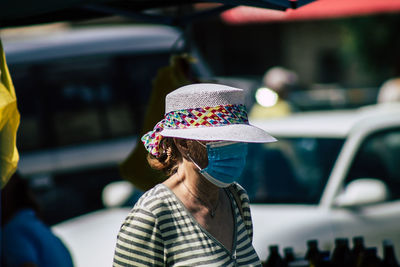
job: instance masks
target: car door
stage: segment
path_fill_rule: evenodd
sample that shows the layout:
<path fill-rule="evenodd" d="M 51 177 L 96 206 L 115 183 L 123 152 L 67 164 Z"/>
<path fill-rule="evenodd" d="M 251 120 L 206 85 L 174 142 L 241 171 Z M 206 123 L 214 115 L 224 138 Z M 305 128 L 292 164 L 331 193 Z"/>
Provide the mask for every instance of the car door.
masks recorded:
<path fill-rule="evenodd" d="M 398 255 L 400 256 L 400 149 L 400 126 L 395 127 L 377 131 L 367 136 L 361 143 L 353 159 L 344 181 L 343 187 L 344 189 L 351 183 L 358 180 L 366 178 L 372 179 L 380 181 L 386 186 L 387 194 L 385 200 L 369 204 L 335 208 L 334 211 L 333 222 L 335 237 L 346 237 L 350 239 L 356 236 L 363 236 L 367 247 L 377 247 L 381 254 L 382 251 L 382 240 L 389 239 L 393 241 Z"/>

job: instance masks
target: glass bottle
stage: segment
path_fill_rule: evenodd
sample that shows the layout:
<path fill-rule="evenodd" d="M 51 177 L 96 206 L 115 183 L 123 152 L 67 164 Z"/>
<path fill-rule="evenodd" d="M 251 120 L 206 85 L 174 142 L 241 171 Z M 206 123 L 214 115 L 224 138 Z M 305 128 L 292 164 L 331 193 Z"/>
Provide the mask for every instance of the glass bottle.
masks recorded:
<path fill-rule="evenodd" d="M 352 265 L 356 267 L 362 266 L 361 265 L 361 263 L 364 251 L 365 251 L 364 238 L 361 236 L 356 236 L 354 237 L 353 238 L 353 247 L 351 251 Z"/>
<path fill-rule="evenodd" d="M 309 263 L 309 266 L 312 267 L 319 267 L 321 264 L 322 260 L 318 246 L 318 241 L 316 240 L 308 240 L 307 242 L 307 246 L 308 248 L 306 253 L 305 258 Z"/>
<path fill-rule="evenodd" d="M 273 245 L 269 246 L 269 255 L 267 259 L 263 264 L 263 267 L 284 267 L 286 266 L 280 254 L 279 253 L 279 249 L 278 245 Z"/>
<path fill-rule="evenodd" d="M 289 264 L 290 263 L 295 261 L 295 257 L 293 248 L 291 247 L 286 247 L 283 249 L 284 253 L 284 257 L 283 259 L 286 265 L 288 266 Z"/>
<path fill-rule="evenodd" d="M 336 238 L 335 241 L 335 247 L 333 251 L 331 261 L 331 265 L 334 267 L 351 267 L 352 264 L 351 259 L 351 253 L 349 247 L 349 243 L 347 238 Z"/>
<path fill-rule="evenodd" d="M 400 266 L 396 258 L 394 247 L 393 243 L 389 240 L 384 240 L 383 243 L 383 257 L 382 266 L 385 267 L 400 267 Z"/>
<path fill-rule="evenodd" d="M 381 263 L 382 263 L 381 259 L 377 256 L 377 251 L 376 247 L 369 247 L 371 248 L 366 248 L 362 254 L 363 254 L 361 262 L 359 266 L 362 267 L 381 267 Z"/>

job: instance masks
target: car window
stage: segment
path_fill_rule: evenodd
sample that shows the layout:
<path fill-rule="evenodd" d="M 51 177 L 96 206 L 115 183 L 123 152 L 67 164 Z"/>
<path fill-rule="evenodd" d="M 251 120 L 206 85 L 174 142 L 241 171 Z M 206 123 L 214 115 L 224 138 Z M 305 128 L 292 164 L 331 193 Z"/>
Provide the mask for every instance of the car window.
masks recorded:
<path fill-rule="evenodd" d="M 140 128 L 145 107 L 151 88 L 151 82 L 160 67 L 168 65 L 170 53 L 164 53 L 133 55 L 101 55 L 61 59 L 33 64 L 25 63 L 10 66 L 18 99 L 18 103 L 21 114 L 21 122 L 18 139 L 18 144 L 20 151 L 24 151 L 65 146 L 109 139 L 137 134 Z"/>
<path fill-rule="evenodd" d="M 249 150 L 246 167 L 239 183 L 242 184 L 248 193 L 252 203 L 260 203 L 313 204 L 318 203 L 334 163 L 343 144 L 343 139 L 315 138 L 278 138 L 279 141 L 275 143 L 259 144 L 249 144 Z"/>
<path fill-rule="evenodd" d="M 356 179 L 363 178 L 373 178 L 381 180 L 387 185 L 390 192 L 390 200 L 400 199 L 400 167 L 399 169 L 400 162 L 400 129 L 397 128 L 375 133 L 368 137 L 361 145 L 352 163 L 345 181 L 345 185 Z"/>

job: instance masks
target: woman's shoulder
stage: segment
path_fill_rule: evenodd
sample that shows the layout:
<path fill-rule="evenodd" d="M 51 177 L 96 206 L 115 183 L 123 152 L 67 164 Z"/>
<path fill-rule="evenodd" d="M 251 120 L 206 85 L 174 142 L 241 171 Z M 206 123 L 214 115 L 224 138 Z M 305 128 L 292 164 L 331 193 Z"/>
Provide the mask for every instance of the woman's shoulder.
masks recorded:
<path fill-rule="evenodd" d="M 230 185 L 233 187 L 239 192 L 243 192 L 241 191 L 245 192 L 245 190 L 239 183 L 235 182 L 234 182 Z"/>
<path fill-rule="evenodd" d="M 165 207 L 167 207 L 167 203 L 169 203 L 171 198 L 172 198 L 171 192 L 166 186 L 162 184 L 158 184 L 149 190 L 144 193 L 138 200 L 134 206 L 132 211 L 134 211 L 138 209 L 143 209 L 153 213 L 161 209 L 161 210 Z"/>
<path fill-rule="evenodd" d="M 234 202 L 236 202 L 237 207 L 240 211 L 239 205 L 240 205 L 242 210 L 241 215 L 243 219 L 247 232 L 251 240 L 252 238 L 253 232 L 252 228 L 253 228 L 252 224 L 251 213 L 250 207 L 249 198 L 246 191 L 242 186 L 235 182 L 231 186 L 237 193 L 238 196 L 240 200 Z M 240 201 L 240 204 L 238 202 Z"/>
<path fill-rule="evenodd" d="M 249 197 L 248 196 L 247 192 L 246 191 L 239 183 L 235 182 L 233 183 L 232 183 L 231 187 L 235 190 L 242 201 L 244 201 L 248 202 Z"/>

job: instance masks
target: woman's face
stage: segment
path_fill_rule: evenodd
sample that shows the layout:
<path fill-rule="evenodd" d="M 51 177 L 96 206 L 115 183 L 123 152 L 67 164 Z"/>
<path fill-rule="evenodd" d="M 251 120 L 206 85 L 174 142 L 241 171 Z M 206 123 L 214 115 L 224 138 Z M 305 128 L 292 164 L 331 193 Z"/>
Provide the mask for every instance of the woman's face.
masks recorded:
<path fill-rule="evenodd" d="M 206 141 L 200 141 L 188 139 L 176 139 L 176 144 L 178 148 L 178 149 L 184 157 L 188 160 L 192 159 L 201 169 L 207 168 L 208 164 L 207 150 L 205 145 Z"/>
<path fill-rule="evenodd" d="M 202 170 L 208 166 L 208 158 L 206 146 L 206 141 L 188 140 L 189 141 L 190 141 L 188 145 L 189 149 L 189 154 L 192 158 L 199 166 Z"/>

